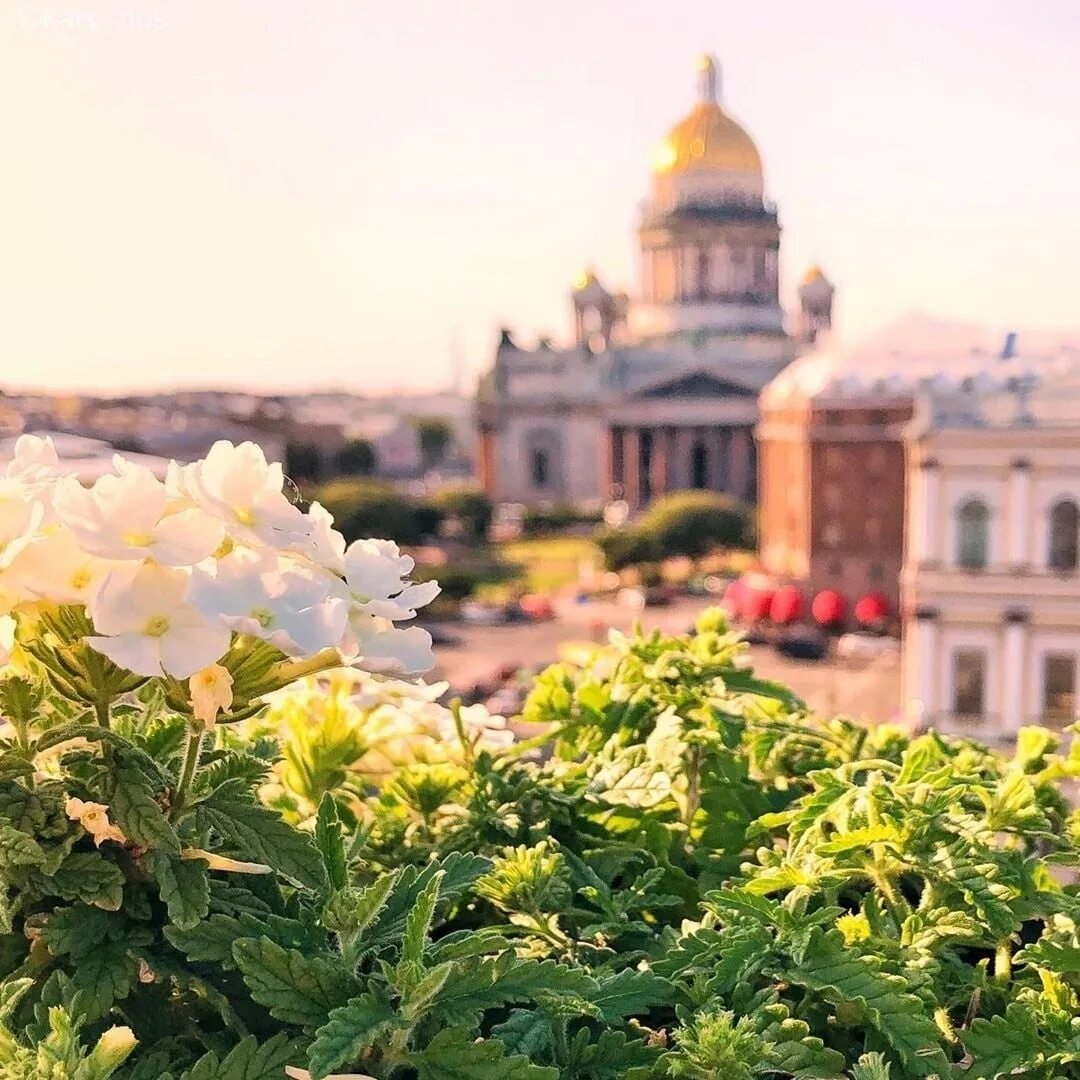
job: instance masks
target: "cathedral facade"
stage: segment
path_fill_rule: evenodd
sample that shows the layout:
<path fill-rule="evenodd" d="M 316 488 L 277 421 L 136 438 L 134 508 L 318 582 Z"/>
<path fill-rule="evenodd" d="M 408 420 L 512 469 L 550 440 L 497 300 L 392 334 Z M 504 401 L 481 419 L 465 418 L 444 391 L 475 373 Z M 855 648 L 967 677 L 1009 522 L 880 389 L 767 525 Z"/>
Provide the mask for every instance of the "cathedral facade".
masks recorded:
<path fill-rule="evenodd" d="M 810 272 L 800 289 L 801 309 L 799 335 L 787 333 L 779 297 L 780 229 L 776 209 L 766 198 L 761 158 L 750 136 L 721 106 L 719 67 L 712 56 L 700 62 L 698 102 L 662 141 L 653 159 L 652 188 L 639 222 L 640 282 L 636 298 L 608 291 L 591 270 L 580 275 L 571 293 L 575 343 L 558 350 L 545 341 L 526 349 L 503 328 L 492 367 L 482 379 L 478 397 L 478 472 L 485 491 L 497 502 L 599 504 L 622 498 L 635 510 L 667 491 L 696 488 L 724 492 L 746 502 L 756 501 L 757 461 L 754 437 L 760 390 L 830 323 L 833 288 L 819 271 Z"/>

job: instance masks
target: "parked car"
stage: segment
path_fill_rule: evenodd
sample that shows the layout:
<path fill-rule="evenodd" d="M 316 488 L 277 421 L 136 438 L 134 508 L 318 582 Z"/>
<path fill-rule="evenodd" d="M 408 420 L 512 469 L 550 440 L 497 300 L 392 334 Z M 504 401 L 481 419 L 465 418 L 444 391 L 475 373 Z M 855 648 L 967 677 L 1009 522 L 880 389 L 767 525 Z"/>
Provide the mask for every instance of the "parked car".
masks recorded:
<path fill-rule="evenodd" d="M 862 632 L 853 632 L 841 636 L 837 642 L 836 653 L 838 658 L 846 660 L 868 660 L 886 656 L 895 656 L 899 649 L 899 644 L 895 638 L 884 635 Z"/>
<path fill-rule="evenodd" d="M 776 648 L 778 653 L 786 657 L 799 660 L 818 661 L 825 659 L 828 654 L 828 642 L 823 634 L 810 630 L 796 630 L 784 634 L 777 643 Z"/>

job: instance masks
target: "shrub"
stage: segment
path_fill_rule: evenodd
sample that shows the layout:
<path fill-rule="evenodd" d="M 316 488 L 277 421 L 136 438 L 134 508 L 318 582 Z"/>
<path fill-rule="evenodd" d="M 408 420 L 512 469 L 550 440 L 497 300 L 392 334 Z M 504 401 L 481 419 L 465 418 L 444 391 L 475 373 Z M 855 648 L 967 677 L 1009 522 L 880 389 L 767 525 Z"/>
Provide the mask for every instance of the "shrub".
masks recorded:
<path fill-rule="evenodd" d="M 284 469 L 287 476 L 299 483 L 309 483 L 318 481 L 322 476 L 322 458 L 319 448 L 314 444 L 290 442 L 285 447 Z"/>
<path fill-rule="evenodd" d="M 454 518 L 460 522 L 466 534 L 474 540 L 481 541 L 486 537 L 493 515 L 493 505 L 488 496 L 479 490 L 468 487 L 453 487 L 437 492 L 431 499 L 431 503 L 444 518 Z"/>
<path fill-rule="evenodd" d="M 602 520 L 602 514 L 597 511 L 583 511 L 569 504 L 557 504 L 547 508 L 527 508 L 522 524 L 523 533 L 530 537 L 562 532 L 576 525 L 598 525 Z"/>
<path fill-rule="evenodd" d="M 751 514 L 747 507 L 726 495 L 701 491 L 686 491 L 662 496 L 653 502 L 637 523 L 637 528 L 652 536 L 663 556 L 680 555 L 698 557 L 717 547 L 738 548 L 747 546 L 751 539 Z"/>
<path fill-rule="evenodd" d="M 337 526 L 348 541 L 372 537 L 380 537 L 393 540 L 400 544 L 418 544 L 424 535 L 417 503 L 388 484 L 376 481 L 357 479 L 339 479 L 312 489 L 311 498 L 321 503 L 334 516 Z"/>
<path fill-rule="evenodd" d="M 619 529 L 603 529 L 597 532 L 596 542 L 602 554 L 605 568 L 609 570 L 620 570 L 640 563 L 657 561 L 663 556 L 654 536 L 650 533 L 632 526 Z"/>

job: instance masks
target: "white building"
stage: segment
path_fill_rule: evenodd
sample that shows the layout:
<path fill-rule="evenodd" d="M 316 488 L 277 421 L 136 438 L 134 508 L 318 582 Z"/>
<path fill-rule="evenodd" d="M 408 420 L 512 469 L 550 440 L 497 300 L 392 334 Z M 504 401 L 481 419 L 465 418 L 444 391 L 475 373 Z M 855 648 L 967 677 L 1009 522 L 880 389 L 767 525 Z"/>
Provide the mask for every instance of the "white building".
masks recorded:
<path fill-rule="evenodd" d="M 710 488 L 753 502 L 756 492 L 756 454 L 753 436 L 759 390 L 797 354 L 800 342 L 786 333 L 778 292 L 780 227 L 775 207 L 766 199 L 761 157 L 751 138 L 720 104 L 719 68 L 712 56 L 701 63 L 699 102 L 667 135 L 652 158 L 652 187 L 639 224 L 640 285 L 636 299 L 606 290 L 592 271 L 581 274 L 571 295 L 575 338 L 574 347 L 558 350 L 545 341 L 525 349 L 504 329 L 491 370 L 482 381 L 478 399 L 478 470 L 483 487 L 497 502 L 597 504 L 621 496 L 635 509 L 666 490 Z M 833 289 L 820 273 L 800 291 L 806 338 L 830 324 Z"/>
<path fill-rule="evenodd" d="M 1002 358 L 973 380 L 921 395 L 907 433 L 908 504 L 906 548 L 902 583 L 905 618 L 903 680 L 907 710 L 914 721 L 948 730 L 977 732 L 980 738 L 1009 740 L 1021 726 L 1040 723 L 1058 727 L 1076 719 L 1080 655 L 1080 352 L 1064 347 L 1021 375 Z"/>

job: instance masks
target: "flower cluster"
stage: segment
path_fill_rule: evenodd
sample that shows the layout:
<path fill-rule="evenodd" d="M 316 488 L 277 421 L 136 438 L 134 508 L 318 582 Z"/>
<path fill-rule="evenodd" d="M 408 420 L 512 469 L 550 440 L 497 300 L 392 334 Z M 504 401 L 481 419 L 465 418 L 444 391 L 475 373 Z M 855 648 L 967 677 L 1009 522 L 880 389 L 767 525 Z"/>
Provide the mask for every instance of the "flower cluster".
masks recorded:
<path fill-rule="evenodd" d="M 74 604 L 93 625 L 84 642 L 124 671 L 142 677 L 192 678 L 193 703 L 206 722 L 231 703 L 232 674 L 220 666 L 238 642 L 263 641 L 279 658 L 321 659 L 318 668 L 350 663 L 373 671 L 397 674 L 423 672 L 433 663 L 430 636 L 419 627 L 400 627 L 439 592 L 436 583 L 412 584 L 407 580 L 414 562 L 389 541 L 360 540 L 348 546 L 325 509 L 314 503 L 305 513 L 287 497 L 281 465 L 269 463 L 257 445 L 216 442 L 204 459 L 182 467 L 173 461 L 164 480 L 117 455 L 113 471 L 88 487 L 63 471 L 50 440 L 23 436 L 0 484 L 0 649 L 20 640 L 21 617 Z"/>

